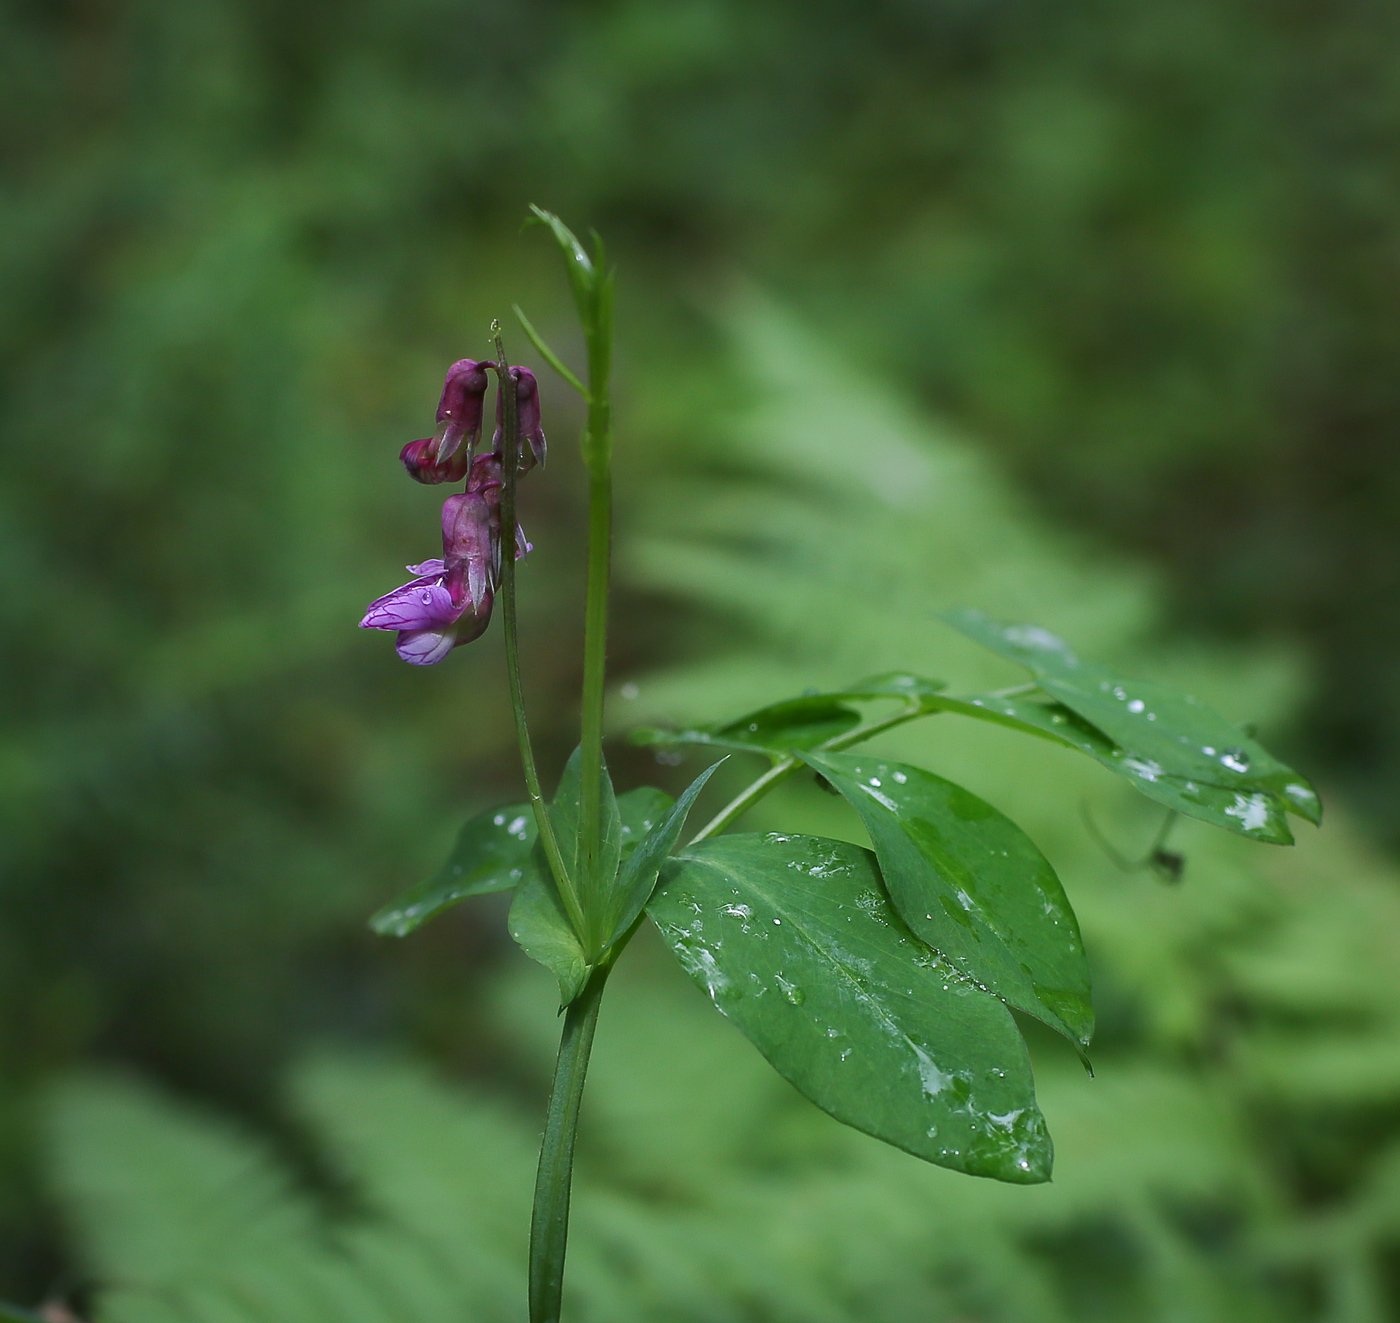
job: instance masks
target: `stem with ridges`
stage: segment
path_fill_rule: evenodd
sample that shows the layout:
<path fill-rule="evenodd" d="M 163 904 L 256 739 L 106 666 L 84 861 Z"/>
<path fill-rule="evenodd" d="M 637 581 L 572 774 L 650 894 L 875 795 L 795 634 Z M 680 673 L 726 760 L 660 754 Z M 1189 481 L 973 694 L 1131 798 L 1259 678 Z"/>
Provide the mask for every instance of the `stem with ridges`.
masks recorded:
<path fill-rule="evenodd" d="M 608 966 L 594 970 L 579 997 L 567 1007 L 543 1136 L 532 1213 L 529 1266 L 529 1323 L 555 1323 L 559 1320 L 568 1225 L 575 1140 L 580 1104 Z"/>
<path fill-rule="evenodd" d="M 610 347 L 605 342 L 607 331 L 598 324 L 595 310 L 595 324 L 588 328 L 589 385 L 587 427 L 582 447 L 589 474 L 588 556 L 581 725 L 581 764 L 578 868 L 595 906 L 599 898 L 592 893 L 612 880 L 596 878 L 601 834 L 601 798 L 603 714 L 605 691 L 612 518 L 611 447 L 609 388 Z M 597 954 L 591 946 L 602 934 L 582 934 L 590 956 Z"/>
<path fill-rule="evenodd" d="M 576 930 L 582 933 L 583 921 L 577 893 L 566 869 L 541 790 L 526 718 L 519 661 L 516 598 L 516 556 L 517 528 L 516 497 L 519 457 L 518 413 L 514 379 L 510 376 L 498 322 L 492 328 L 498 365 L 496 369 L 502 401 L 502 554 L 500 584 L 508 680 L 524 775 L 537 826 L 538 834 L 557 888 Z"/>

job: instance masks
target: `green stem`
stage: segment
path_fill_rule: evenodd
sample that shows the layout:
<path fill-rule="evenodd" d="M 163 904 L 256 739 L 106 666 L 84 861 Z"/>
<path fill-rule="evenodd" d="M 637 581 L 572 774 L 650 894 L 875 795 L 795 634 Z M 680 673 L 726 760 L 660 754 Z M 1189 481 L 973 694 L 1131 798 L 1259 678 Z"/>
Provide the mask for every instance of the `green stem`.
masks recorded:
<path fill-rule="evenodd" d="M 567 1007 L 546 1119 L 535 1191 L 531 1228 L 529 1266 L 529 1323 L 557 1323 L 560 1313 L 576 1131 L 582 1093 L 608 967 L 596 968 L 579 997 Z"/>
<path fill-rule="evenodd" d="M 502 552 L 500 586 L 509 688 L 525 780 L 540 839 L 555 883 L 576 931 L 583 932 L 583 916 L 576 891 L 565 865 L 542 792 L 525 713 L 519 657 L 516 593 L 517 485 L 519 458 L 519 430 L 515 387 L 506 359 L 498 322 L 492 327 L 498 364 L 497 373 L 502 401 Z"/>
<path fill-rule="evenodd" d="M 778 760 L 772 767 L 727 804 L 691 841 L 692 846 L 722 831 L 783 781 L 804 765 L 796 756 L 786 755 Z M 924 715 L 932 715 L 916 705 L 877 721 L 871 722 L 815 746 L 815 751 L 838 751 Z"/>
<path fill-rule="evenodd" d="M 603 773 L 602 739 L 606 673 L 608 608 L 612 529 L 611 444 L 607 346 L 595 345 L 604 332 L 597 329 L 590 335 L 588 420 L 583 449 L 589 473 L 589 524 L 581 726 L 581 763 L 578 868 L 591 900 L 590 913 L 598 910 L 597 888 L 612 881 L 597 877 L 601 832 L 601 781 Z M 581 934 L 591 955 L 593 943 L 604 934 Z"/>
<path fill-rule="evenodd" d="M 781 758 L 767 771 L 727 804 L 691 841 L 691 845 L 718 834 L 803 765 L 799 758 L 789 755 Z M 916 703 L 888 717 L 868 723 L 816 746 L 814 751 L 839 751 L 922 716 L 938 715 L 938 709 L 926 709 Z M 994 692 L 991 697 L 1007 698 L 1033 691 L 1038 687 L 1034 681 Z"/>

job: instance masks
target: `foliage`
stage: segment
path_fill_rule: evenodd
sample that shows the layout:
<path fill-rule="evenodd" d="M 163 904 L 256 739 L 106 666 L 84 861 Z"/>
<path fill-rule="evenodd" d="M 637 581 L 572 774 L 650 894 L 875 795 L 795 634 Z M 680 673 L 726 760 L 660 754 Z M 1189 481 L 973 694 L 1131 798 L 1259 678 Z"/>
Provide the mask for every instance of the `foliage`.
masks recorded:
<path fill-rule="evenodd" d="M 1391 831 L 1397 754 L 1394 437 L 1395 11 L 1351 2 L 1319 8 L 987 0 L 738 6 L 730 0 L 498 7 L 406 0 L 280 6 L 222 0 L 0 5 L 0 381 L 4 675 L 0 872 L 0 1265 L 12 1295 L 36 1296 L 60 1269 L 53 1226 L 27 1169 L 36 1082 L 78 1058 L 116 1056 L 266 1121 L 280 1064 L 322 1032 L 401 1036 L 442 1060 L 490 1060 L 465 1000 L 491 951 L 468 920 L 403 951 L 360 933 L 362 915 L 443 856 L 443 812 L 517 796 L 494 659 L 459 657 L 454 676 L 412 684 L 345 627 L 396 556 L 419 553 L 424 497 L 385 481 L 440 368 L 507 298 L 538 245 L 512 246 L 523 196 L 606 227 L 634 280 L 619 327 L 627 411 L 651 410 L 634 479 L 736 465 L 724 418 L 744 403 L 700 313 L 740 274 L 780 290 L 841 343 L 831 371 L 850 380 L 878 362 L 1002 454 L 1072 523 L 1153 553 L 1175 613 L 1220 639 L 1296 637 L 1319 680 L 1267 733 Z M 803 547 L 835 589 L 736 605 L 803 653 L 800 667 L 762 653 L 711 671 L 691 719 L 753 707 L 815 679 L 833 689 L 873 665 L 963 654 L 898 608 L 909 645 L 879 664 L 855 644 L 869 580 L 915 572 L 865 540 L 868 575 L 854 582 L 817 540 Z M 947 603 L 976 601 L 1004 619 L 1040 619 L 1129 674 L 1165 673 L 1096 617 L 1145 610 L 1114 569 L 1089 588 L 1014 590 L 1046 552 L 994 519 L 1005 542 Z M 559 552 L 578 513 L 563 501 L 525 514 L 560 533 L 537 549 L 525 628 L 550 641 L 527 680 L 541 726 L 563 725 L 573 565 Z M 714 610 L 744 593 L 736 584 L 693 585 L 706 610 L 677 612 L 646 591 L 619 603 L 617 658 L 634 672 L 716 648 Z M 1221 680 L 1223 651 L 1204 681 L 1180 654 L 1171 677 L 1241 719 L 1266 714 L 1270 678 Z M 801 622 L 851 614 L 845 643 L 801 641 Z M 1011 803 L 991 774 L 976 787 L 1049 842 L 1031 806 Z M 1119 844 L 1156 828 L 1098 805 L 1094 813 Z M 540 262 L 540 292 L 524 299 L 546 333 L 560 322 Z M 791 494 L 766 490 L 754 517 L 780 521 Z M 455 700 L 463 686 L 481 696 L 468 737 Z M 1348 1180 L 1318 1154 L 1306 1165 L 1323 1187 Z M 1014 680 L 965 660 L 968 687 Z M 574 741 L 560 732 L 540 752 L 557 769 Z M 669 506 L 679 524 L 698 515 L 684 490 Z M 969 512 L 943 506 L 931 518 L 963 528 Z M 686 580 L 724 557 L 676 562 Z M 914 541 L 937 570 L 940 544 Z M 850 494 L 827 492 L 831 522 Z M 1339 1141 L 1337 1170 L 1361 1162 Z"/>
<path fill-rule="evenodd" d="M 1087 760 L 1043 742 L 1011 740 L 989 724 L 936 720 L 885 737 L 894 751 L 948 771 L 1031 827 L 1074 898 L 1094 964 L 1101 1023 L 1092 1082 L 1050 1037 L 1033 1038 L 1041 1104 L 1059 1140 L 1055 1185 L 1009 1190 L 928 1168 L 834 1125 L 797 1098 L 646 948 L 618 968 L 624 987 L 603 1018 L 585 1126 L 572 1268 L 582 1316 L 901 1321 L 910 1318 L 1381 1320 L 1390 1308 L 1386 1259 L 1400 1223 L 1400 1135 L 1390 1102 L 1400 1085 L 1400 896 L 1393 873 L 1364 852 L 1344 817 L 1289 852 L 1267 852 L 1188 822 L 1174 836 L 1189 862 L 1180 888 L 1119 872 L 1063 807 L 1083 795 L 1115 840 L 1150 835 L 1156 812 Z M 972 690 L 1009 678 L 932 617 L 941 591 L 971 574 L 981 599 L 1005 615 L 1037 613 L 1135 671 L 1152 612 L 1149 587 L 1026 520 L 973 452 L 904 412 L 897 402 L 827 370 L 822 348 L 762 304 L 734 314 L 735 360 L 757 402 L 718 441 L 749 476 L 684 488 L 626 553 L 634 575 L 726 614 L 725 653 L 648 679 L 615 710 L 681 722 L 718 704 L 755 706 L 809 672 L 822 681 L 889 662 L 879 649 L 935 659 Z M 354 1059 L 304 1068 L 292 1093 L 352 1213 L 302 1212 L 319 1230 L 285 1237 L 278 1250 L 152 1269 L 134 1240 L 167 1241 L 166 1208 L 235 1206 L 199 1176 L 231 1164 L 179 1156 L 188 1121 L 120 1085 L 81 1086 L 57 1112 L 58 1185 L 97 1274 L 121 1267 L 105 1315 L 149 1319 L 156 1294 L 182 1323 L 196 1323 L 234 1295 L 259 1323 L 274 1323 L 300 1291 L 355 1291 L 371 1265 L 386 1293 L 408 1277 L 424 1281 L 423 1322 L 474 1306 L 485 1319 L 517 1297 L 537 1101 L 486 1101 L 425 1083 L 418 1068 Z M 1292 684 L 1286 659 L 1180 653 L 1155 642 L 1151 666 L 1269 730 Z M 503 1039 L 537 1045 L 531 1068 L 541 1079 L 553 1031 L 538 984 L 520 975 L 502 988 Z M 780 812 L 827 836 L 861 836 L 857 820 L 832 797 L 809 785 L 792 788 Z M 868 464 L 852 484 L 808 419 L 850 415 L 867 419 Z M 854 562 L 832 549 L 829 527 L 838 512 L 857 545 Z M 756 507 L 768 513 L 771 542 L 736 541 Z M 253 1185 L 267 1190 L 267 1158 L 258 1158 Z"/>

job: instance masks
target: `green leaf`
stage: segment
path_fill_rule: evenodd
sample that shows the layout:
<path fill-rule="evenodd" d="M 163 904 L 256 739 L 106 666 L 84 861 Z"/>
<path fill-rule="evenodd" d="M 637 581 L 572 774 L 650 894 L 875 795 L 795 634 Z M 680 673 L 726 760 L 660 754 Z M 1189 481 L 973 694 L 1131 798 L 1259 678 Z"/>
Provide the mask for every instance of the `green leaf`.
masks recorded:
<path fill-rule="evenodd" d="M 591 969 L 579 935 L 575 930 L 541 848 L 537 847 L 534 867 L 518 888 L 507 921 L 512 937 L 528 955 L 557 975 L 562 1005 L 567 1005 L 579 995 Z M 576 748 L 566 764 L 548 811 L 566 870 L 579 889 L 585 915 L 589 913 L 587 895 L 577 869 L 581 748 Z M 612 813 L 605 812 L 604 824 L 615 823 L 610 839 L 619 856 L 621 847 L 620 813 L 605 771 L 605 797 Z"/>
<path fill-rule="evenodd" d="M 525 803 L 479 813 L 463 825 L 451 854 L 438 873 L 404 893 L 373 916 L 369 924 L 378 934 L 404 937 L 441 911 L 467 897 L 511 889 L 521 882 L 532 867 L 531 856 L 536 838 L 536 825 L 531 807 Z"/>
<path fill-rule="evenodd" d="M 513 310 L 535 349 L 554 371 L 586 400 L 590 399 L 588 390 L 577 377 L 562 361 L 551 347 L 542 338 L 519 305 L 513 305 Z"/>
<path fill-rule="evenodd" d="M 1041 689 L 1100 732 L 1121 751 L 1122 757 L 1093 755 L 1159 802 L 1248 836 L 1272 843 L 1292 843 L 1285 816 L 1289 810 L 1314 823 L 1320 821 L 1320 801 L 1308 782 L 1200 700 L 1155 683 L 1121 679 L 1105 669 L 1080 661 L 1060 639 L 1036 626 L 1001 626 L 976 611 L 947 612 L 943 619 L 980 643 L 1032 670 Z"/>
<path fill-rule="evenodd" d="M 581 991 L 591 969 L 584 947 L 574 930 L 540 847 L 536 847 L 507 919 L 511 935 L 528 955 L 552 971 L 559 981 L 561 1005 L 568 1005 Z M 674 801 L 662 789 L 641 786 L 616 798 L 605 767 L 603 795 L 604 821 L 603 853 L 610 883 L 617 874 L 620 860 L 629 858 L 662 820 Z M 549 811 L 567 866 L 573 870 L 576 858 L 581 752 L 577 748 L 565 768 Z M 589 904 L 595 904 L 594 914 L 606 915 L 607 892 L 601 901 L 589 901 L 585 894 L 585 914 Z M 600 928 L 607 920 L 601 916 L 597 921 Z"/>
<path fill-rule="evenodd" d="M 915 934 L 983 988 L 1084 1046 L 1094 1028 L 1089 971 L 1076 917 L 1050 863 L 1017 825 L 972 792 L 922 769 L 865 755 L 808 753 L 803 759 L 828 779 L 860 815 L 874 845 L 887 890 L 897 910 Z"/>
<path fill-rule="evenodd" d="M 605 763 L 602 767 L 600 806 L 602 817 L 597 876 L 588 879 L 579 875 L 578 849 L 580 824 L 579 807 L 581 788 L 581 746 L 575 748 L 564 768 L 549 813 L 567 873 L 577 879 L 581 900 L 586 906 L 588 896 L 607 886 L 615 875 L 620 858 L 622 835 L 621 816 L 613 785 Z"/>
<path fill-rule="evenodd" d="M 1181 813 L 1269 843 L 1288 844 L 1292 840 L 1283 803 L 1274 795 L 1246 796 L 1234 790 L 1169 774 L 1127 751 L 1063 704 L 1043 698 L 989 694 L 966 699 L 937 696 L 924 700 L 926 710 L 956 712 L 1037 735 L 1087 754 L 1116 774 L 1130 781 L 1139 792 Z"/>
<path fill-rule="evenodd" d="M 617 797 L 621 826 L 621 857 L 624 863 L 639 844 L 667 814 L 675 802 L 669 794 L 656 787 L 645 786 L 632 789 Z"/>
<path fill-rule="evenodd" d="M 634 849 L 620 870 L 609 905 L 609 916 L 604 928 L 609 933 L 604 947 L 609 948 L 623 936 L 640 915 L 655 887 L 660 866 L 676 845 L 690 809 L 703 787 L 720 764 L 715 763 L 700 774 L 683 793 L 663 820 L 655 824 Z"/>
<path fill-rule="evenodd" d="M 586 327 L 592 323 L 592 302 L 597 273 L 593 262 L 577 238 L 558 216 L 531 203 L 530 210 L 535 220 L 549 228 L 565 257 L 566 269 L 580 318 Z"/>
<path fill-rule="evenodd" d="M 722 725 L 699 727 L 674 732 L 644 727 L 632 733 L 631 742 L 641 745 L 700 745 L 779 756 L 796 749 L 811 748 L 850 731 L 860 723 L 860 713 L 845 704 L 846 694 L 805 696 L 776 703 Z"/>
<path fill-rule="evenodd" d="M 890 672 L 871 677 L 851 686 L 834 697 L 850 699 L 872 699 L 888 697 L 922 698 L 936 694 L 946 687 L 946 682 L 928 679 L 906 672 Z"/>
<path fill-rule="evenodd" d="M 779 1071 L 810 1099 L 839 1120 L 940 1166 L 1019 1183 L 1045 1182 L 1050 1176 L 1053 1148 L 1035 1100 L 1029 1058 L 1009 1010 L 916 939 L 890 905 L 871 852 L 846 843 L 811 836 L 731 835 L 707 841 L 668 863 L 648 911 L 690 975 Z"/>
<path fill-rule="evenodd" d="M 554 973 L 559 983 L 561 1007 L 566 1006 L 578 997 L 591 970 L 583 948 L 569 920 L 553 879 L 542 859 L 517 889 L 508 917 L 508 927 L 512 937 L 527 955 Z"/>
<path fill-rule="evenodd" d="M 818 747 L 853 730 L 861 721 L 860 713 L 848 705 L 852 702 L 897 698 L 922 701 L 942 689 L 944 684 L 904 672 L 890 672 L 866 679 L 843 690 L 830 693 L 811 693 L 770 705 L 729 722 L 675 731 L 644 727 L 631 732 L 631 742 L 640 745 L 701 745 L 777 755 Z"/>

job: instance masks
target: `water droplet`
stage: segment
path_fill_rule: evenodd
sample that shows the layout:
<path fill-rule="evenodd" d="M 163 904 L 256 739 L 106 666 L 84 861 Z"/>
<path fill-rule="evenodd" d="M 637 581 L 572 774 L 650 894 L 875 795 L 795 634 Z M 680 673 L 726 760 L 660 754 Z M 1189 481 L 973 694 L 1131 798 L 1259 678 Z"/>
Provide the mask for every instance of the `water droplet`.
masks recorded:
<path fill-rule="evenodd" d="M 781 919 L 776 917 L 772 921 L 775 926 L 781 926 Z"/>
<path fill-rule="evenodd" d="M 1227 749 L 1221 753 L 1219 761 L 1227 768 L 1238 773 L 1246 773 L 1251 765 L 1248 757 L 1241 749 Z"/>
<path fill-rule="evenodd" d="M 627 682 L 622 685 L 620 689 L 620 695 L 625 700 L 631 701 L 637 699 L 640 694 L 640 688 L 635 682 Z"/>
<path fill-rule="evenodd" d="M 1143 712 L 1145 708 L 1145 703 L 1140 699 L 1134 699 L 1128 703 L 1128 711 L 1135 714 Z"/>
<path fill-rule="evenodd" d="M 780 974 L 775 976 L 779 987 L 787 1001 L 795 1006 L 801 1005 L 805 1000 L 805 993 L 803 989 L 785 978 Z"/>

